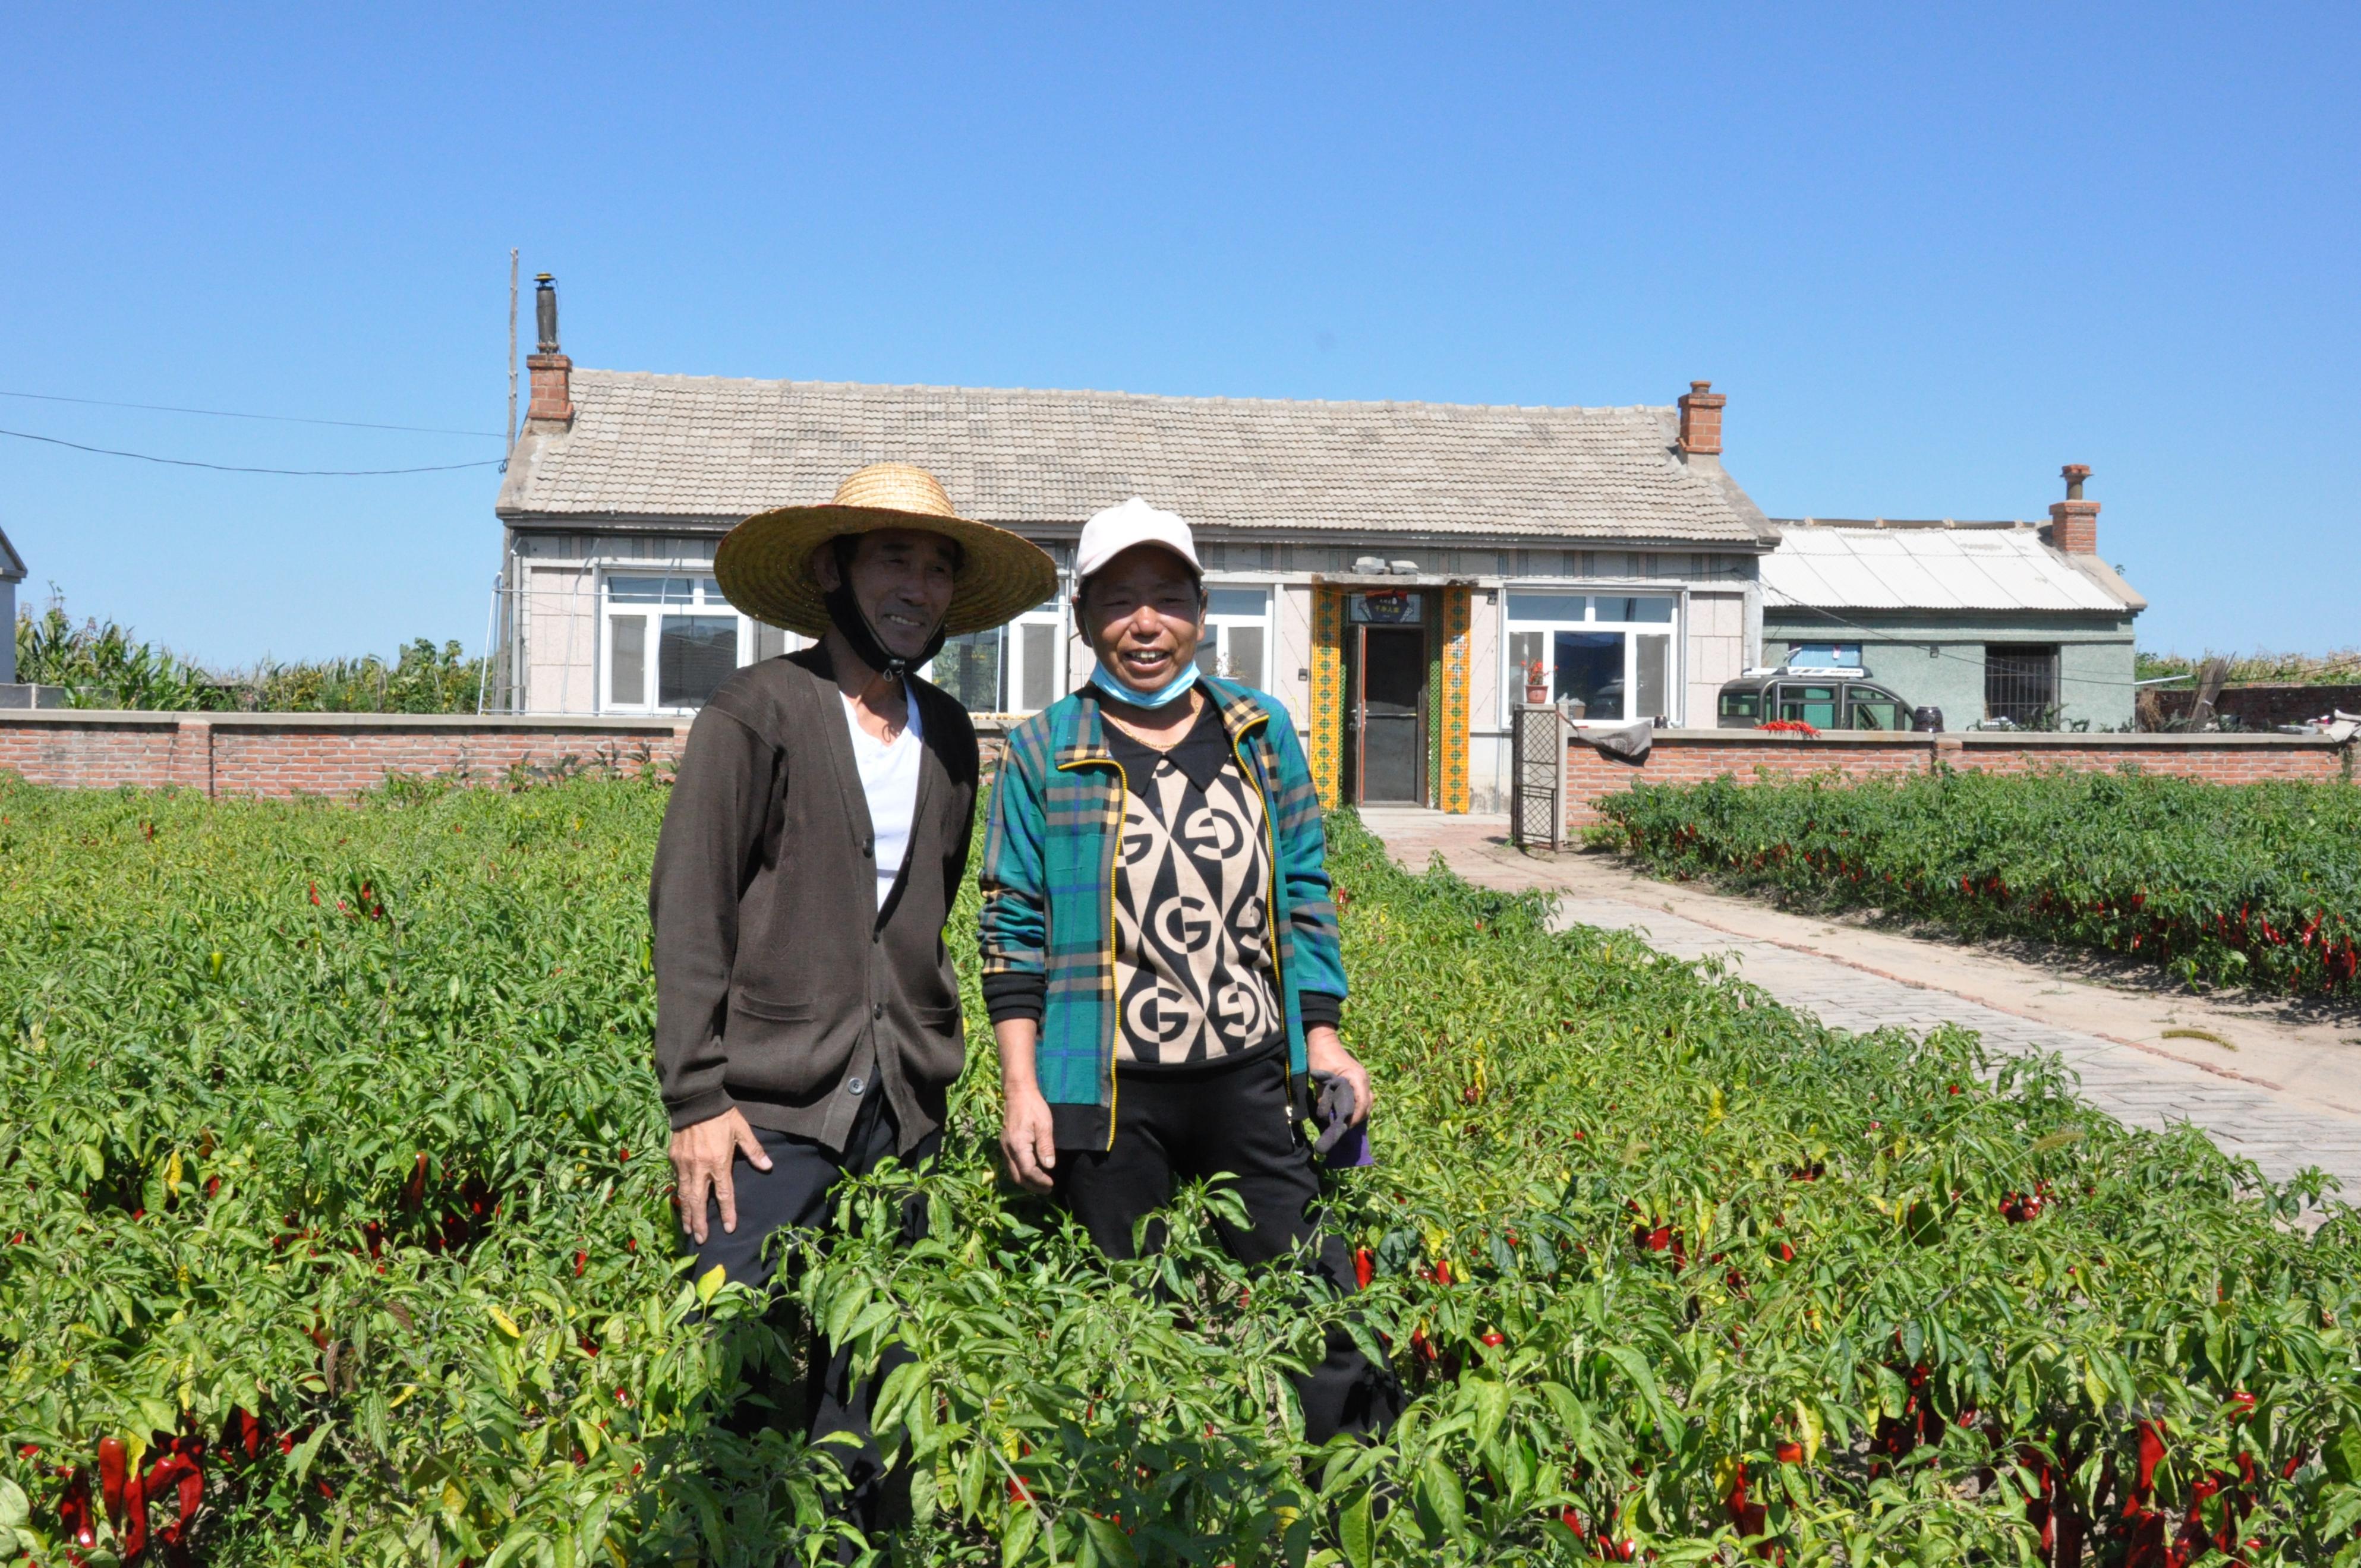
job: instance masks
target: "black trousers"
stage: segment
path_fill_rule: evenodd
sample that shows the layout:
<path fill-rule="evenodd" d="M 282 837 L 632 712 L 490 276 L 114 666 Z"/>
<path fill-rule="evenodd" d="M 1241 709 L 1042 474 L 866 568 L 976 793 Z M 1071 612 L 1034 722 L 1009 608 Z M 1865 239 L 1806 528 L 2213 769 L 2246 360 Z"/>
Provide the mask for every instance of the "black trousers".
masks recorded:
<path fill-rule="evenodd" d="M 1319 1233 L 1311 1211 L 1319 1194 L 1317 1171 L 1288 1103 L 1286 1058 L 1276 1054 L 1257 1059 L 1179 1071 L 1120 1074 L 1114 1145 L 1104 1150 L 1059 1150 L 1054 1173 L 1059 1195 L 1108 1257 L 1131 1259 L 1137 1223 L 1170 1201 L 1177 1181 L 1228 1175 L 1249 1219 L 1247 1227 L 1215 1222 L 1224 1250 L 1248 1265 L 1268 1262 L 1318 1234 L 1311 1270 L 1346 1295 L 1358 1286 L 1344 1241 Z M 1329 1330 L 1324 1361 L 1295 1381 L 1310 1442 L 1321 1443 L 1341 1431 L 1372 1435 L 1390 1428 L 1400 1413 L 1403 1393 L 1389 1367 L 1370 1363 L 1341 1329 Z M 1161 1223 L 1151 1223 L 1144 1236 L 1150 1252 L 1161 1246 Z"/>
<path fill-rule="evenodd" d="M 768 1242 L 783 1229 L 829 1231 L 835 1223 L 834 1188 L 842 1177 L 865 1175 L 895 1154 L 897 1123 L 879 1088 L 863 1106 L 840 1156 L 809 1139 L 757 1127 L 755 1135 L 773 1162 L 771 1171 L 760 1171 L 741 1154 L 731 1168 L 738 1222 L 734 1234 L 722 1231 L 718 1201 L 708 1201 L 708 1242 L 697 1250 L 696 1272 L 699 1276 L 719 1264 L 730 1280 L 761 1289 L 773 1278 L 774 1260 L 765 1255 Z M 838 1432 L 859 1438 L 857 1450 L 829 1445 L 845 1468 L 851 1512 L 860 1528 L 870 1531 L 896 1522 L 901 1487 L 887 1488 L 871 1433 L 870 1416 L 874 1388 L 911 1354 L 898 1344 L 886 1347 L 873 1379 L 853 1380 L 849 1352 L 825 1344 L 816 1325 L 810 1332 L 803 1402 L 806 1432 L 814 1442 Z M 903 1162 L 924 1169 L 939 1150 L 939 1130 L 921 1140 Z M 925 1209 L 914 1202 L 904 1213 L 905 1238 L 913 1241 L 924 1234 Z"/>

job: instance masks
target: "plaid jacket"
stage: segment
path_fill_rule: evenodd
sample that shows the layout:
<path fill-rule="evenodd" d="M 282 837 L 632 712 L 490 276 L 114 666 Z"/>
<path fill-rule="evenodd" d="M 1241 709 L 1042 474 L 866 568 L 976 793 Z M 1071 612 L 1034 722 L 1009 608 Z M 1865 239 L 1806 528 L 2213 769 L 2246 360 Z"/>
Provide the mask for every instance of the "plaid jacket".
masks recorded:
<path fill-rule="evenodd" d="M 1025 972 L 1044 974 L 1047 994 L 1037 1053 L 1037 1072 L 1062 1147 L 1109 1147 L 1117 1111 L 1114 1067 L 1119 1022 L 1115 982 L 1115 880 L 1127 781 L 1104 742 L 1099 705 L 1086 688 L 1056 702 L 1012 732 L 994 785 L 980 873 L 983 899 L 979 935 L 984 973 Z M 1276 698 L 1234 683 L 1203 676 L 1243 773 L 1262 795 L 1273 871 L 1268 898 L 1276 969 L 1286 1015 L 1291 1081 L 1308 1070 L 1300 997 L 1306 991 L 1345 995 L 1335 911 L 1326 870 L 1321 809 L 1296 731 Z"/>

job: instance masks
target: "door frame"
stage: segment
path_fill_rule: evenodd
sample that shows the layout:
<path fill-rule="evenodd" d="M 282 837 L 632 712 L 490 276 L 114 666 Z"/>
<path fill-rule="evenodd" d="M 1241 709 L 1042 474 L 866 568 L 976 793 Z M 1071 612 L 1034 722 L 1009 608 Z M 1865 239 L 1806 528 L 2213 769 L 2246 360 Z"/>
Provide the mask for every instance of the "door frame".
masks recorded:
<path fill-rule="evenodd" d="M 1367 634 L 1372 629 L 1383 631 L 1414 631 L 1420 634 L 1422 697 L 1416 717 L 1414 755 L 1416 805 L 1432 805 L 1434 784 L 1430 765 L 1436 696 L 1433 680 L 1440 595 L 1422 588 L 1404 589 L 1419 602 L 1419 622 L 1414 626 L 1378 626 L 1350 620 L 1350 593 L 1343 607 L 1346 633 L 1343 651 L 1345 720 L 1351 742 L 1345 750 L 1351 771 L 1350 788 L 1343 792 L 1356 806 L 1364 804 L 1366 723 L 1363 680 Z"/>

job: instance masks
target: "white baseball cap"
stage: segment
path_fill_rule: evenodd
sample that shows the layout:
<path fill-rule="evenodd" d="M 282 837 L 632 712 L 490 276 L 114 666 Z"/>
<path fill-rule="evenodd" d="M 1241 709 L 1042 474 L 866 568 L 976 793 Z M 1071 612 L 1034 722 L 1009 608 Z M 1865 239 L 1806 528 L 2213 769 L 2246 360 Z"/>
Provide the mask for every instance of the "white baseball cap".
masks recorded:
<path fill-rule="evenodd" d="M 1202 574 L 1189 524 L 1176 513 L 1157 509 L 1139 497 L 1135 497 L 1090 517 L 1082 532 L 1075 559 L 1074 578 L 1077 585 L 1090 577 L 1123 552 L 1139 544 L 1156 544 L 1177 554 L 1201 577 Z"/>

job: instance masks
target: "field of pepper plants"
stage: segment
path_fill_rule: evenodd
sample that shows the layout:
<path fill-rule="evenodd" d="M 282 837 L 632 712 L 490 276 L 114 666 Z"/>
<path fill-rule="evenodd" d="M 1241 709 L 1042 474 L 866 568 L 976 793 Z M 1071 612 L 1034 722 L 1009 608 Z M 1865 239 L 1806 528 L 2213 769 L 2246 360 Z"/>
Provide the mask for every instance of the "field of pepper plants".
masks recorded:
<path fill-rule="evenodd" d="M 2287 1222 L 2321 1201 L 2316 1179 L 2275 1188 L 2196 1135 L 2131 1133 L 2081 1107 L 2054 1065 L 1989 1062 L 1966 1034 L 1850 1036 L 1823 1029 L 1733 979 L 1591 929 L 1553 935 L 1539 905 L 1398 870 L 1347 817 L 1332 828 L 1354 992 L 1345 1027 L 1379 1080 L 1376 1167 L 1335 1179 L 1331 1218 L 1356 1249 L 1368 1289 L 1339 1302 L 1287 1267 L 1248 1275 L 1206 1244 L 1218 1190 L 1185 1198 L 1161 1258 L 1109 1268 L 1051 1209 L 1009 1195 L 990 1167 L 998 1088 L 982 1062 L 961 1091 L 939 1169 L 865 1183 L 836 1245 L 783 1259 L 784 1310 L 690 1277 L 675 1253 L 653 1080 L 643 879 L 665 795 L 653 782 L 576 780 L 519 792 L 394 787 L 354 806 L 0 790 L 0 1563 L 536 1565 L 869 1561 L 929 1564 L 1938 1563 L 2361 1563 L 2361 1224 L 2341 1207 L 2309 1234 Z M 910 1483 L 910 1523 L 867 1548 L 836 1532 L 823 1502 L 830 1458 L 728 1409 L 741 1391 L 792 1387 L 803 1313 L 870 1353 L 897 1335 L 917 1356 L 880 1392 L 876 1423 Z M 1389 1351 L 1415 1396 L 1389 1442 L 1307 1451 L 1283 1380 L 1334 1321 Z"/>
<path fill-rule="evenodd" d="M 1655 873 L 1782 892 L 1823 908 L 1865 908 L 1933 921 L 1966 935 L 2032 938 L 2104 950 L 2166 968 L 2187 981 L 2346 997 L 2361 990 L 2361 791 L 2349 784 L 2226 785 L 2135 773 L 2059 773 L 2018 776 L 1941 771 L 1900 780 L 1739 783 L 1728 778 L 1693 786 L 1647 786 L 1601 799 L 1594 839 L 1621 847 Z"/>

